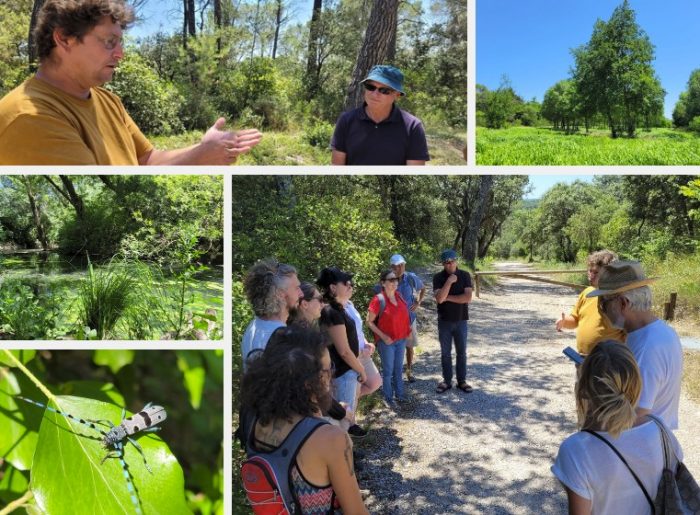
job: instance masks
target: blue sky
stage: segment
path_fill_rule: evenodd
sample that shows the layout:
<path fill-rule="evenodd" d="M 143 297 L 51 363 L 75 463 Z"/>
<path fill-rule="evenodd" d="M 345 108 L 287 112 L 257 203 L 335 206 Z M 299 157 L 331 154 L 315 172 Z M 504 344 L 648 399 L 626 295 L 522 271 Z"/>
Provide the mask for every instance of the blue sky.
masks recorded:
<path fill-rule="evenodd" d="M 555 175 L 549 174 L 545 175 L 539 174 L 537 175 L 528 175 L 529 181 L 533 188 L 532 192 L 524 197 L 526 199 L 539 199 L 552 187 L 556 184 L 562 182 L 568 184 L 570 184 L 578 180 L 586 182 L 593 182 L 593 175 L 563 175 L 559 174 Z"/>
<path fill-rule="evenodd" d="M 623 0 L 476 0 L 476 58 L 477 82 L 493 89 L 498 87 L 503 74 L 507 74 L 516 92 L 528 101 L 535 96 L 540 102 L 546 90 L 560 80 L 568 78 L 573 61 L 570 50 L 589 41 L 596 18 L 608 20 L 616 6 L 621 4 Z M 700 41 L 697 37 L 700 26 L 700 0 L 630 0 L 630 5 L 637 15 L 637 22 L 648 35 L 655 46 L 656 59 L 653 64 L 666 92 L 664 112 L 669 119 L 681 92 L 685 90 L 691 71 L 700 67 Z"/>

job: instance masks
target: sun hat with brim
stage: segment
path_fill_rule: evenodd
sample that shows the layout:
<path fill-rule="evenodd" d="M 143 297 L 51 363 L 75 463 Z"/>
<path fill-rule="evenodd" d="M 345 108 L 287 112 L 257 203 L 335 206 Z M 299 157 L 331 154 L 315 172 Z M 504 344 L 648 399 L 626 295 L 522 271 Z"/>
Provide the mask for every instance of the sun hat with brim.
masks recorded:
<path fill-rule="evenodd" d="M 396 67 L 388 65 L 375 65 L 369 72 L 365 79 L 361 81 L 363 83 L 370 80 L 384 84 L 398 92 L 403 96 L 405 96 L 403 89 L 403 85 L 404 77 L 402 72 Z"/>
<path fill-rule="evenodd" d="M 456 251 L 452 249 L 445 249 L 441 254 L 440 258 L 443 263 L 450 260 L 455 260 L 459 257 Z"/>
<path fill-rule="evenodd" d="M 316 281 L 316 283 L 319 287 L 327 289 L 331 284 L 344 283 L 352 280 L 353 274 L 345 272 L 336 267 L 327 267 L 322 270 Z"/>
<path fill-rule="evenodd" d="M 657 277 L 647 278 L 642 268 L 641 263 L 637 261 L 615 261 L 610 263 L 602 268 L 598 280 L 598 288 L 587 294 L 586 297 L 596 297 L 621 293 L 648 285 L 658 279 Z"/>
<path fill-rule="evenodd" d="M 390 261 L 390 265 L 394 266 L 407 263 L 403 256 L 399 254 L 396 254 L 391 256 Z"/>

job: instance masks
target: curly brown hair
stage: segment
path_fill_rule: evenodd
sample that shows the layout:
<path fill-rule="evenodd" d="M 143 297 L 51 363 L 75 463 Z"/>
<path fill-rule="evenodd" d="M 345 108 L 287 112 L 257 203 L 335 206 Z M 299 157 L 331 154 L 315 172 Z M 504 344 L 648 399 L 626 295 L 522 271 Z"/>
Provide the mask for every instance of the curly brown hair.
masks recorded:
<path fill-rule="evenodd" d="M 275 420 L 290 420 L 294 415 L 313 416 L 329 407 L 331 398 L 328 385 L 323 382 L 321 359 L 327 351 L 328 343 L 318 331 L 295 325 L 280 328 L 273 333 L 264 351 L 250 361 L 241 382 L 241 409 L 255 414 L 262 425 L 266 425 Z"/>
<path fill-rule="evenodd" d="M 53 38 L 54 30 L 59 29 L 66 37 L 76 37 L 79 41 L 98 24 L 103 17 L 108 16 L 124 29 L 135 20 L 133 9 L 122 0 L 47 0 L 39 12 L 34 33 L 39 61 L 49 57 L 55 45 Z"/>

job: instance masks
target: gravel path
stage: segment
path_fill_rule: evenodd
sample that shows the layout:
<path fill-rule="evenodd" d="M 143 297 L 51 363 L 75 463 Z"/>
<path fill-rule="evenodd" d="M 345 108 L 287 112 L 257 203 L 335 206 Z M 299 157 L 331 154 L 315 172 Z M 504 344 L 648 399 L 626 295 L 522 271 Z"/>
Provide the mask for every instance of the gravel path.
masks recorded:
<path fill-rule="evenodd" d="M 414 368 L 418 380 L 407 387 L 413 401 L 393 412 L 383 408 L 370 414 L 371 435 L 356 446 L 367 455 L 362 461 L 363 468 L 358 474 L 361 486 L 371 491 L 366 503 L 372 513 L 385 514 L 566 514 L 566 499 L 562 488 L 550 472 L 559 444 L 576 429 L 573 390 L 575 374 L 573 365 L 560 351 L 568 345 L 575 347 L 574 331 L 556 333 L 554 323 L 562 311 L 568 312 L 577 296 L 571 289 L 520 279 L 502 277 L 497 287 L 484 291 L 470 306 L 467 380 L 476 390 L 469 395 L 454 388 L 441 395 L 435 393 L 435 386 L 441 380 L 439 343 L 437 339 L 435 306 L 430 290 L 419 318 L 420 353 Z M 696 478 L 700 477 L 700 456 L 697 439 L 690 433 L 700 426 L 700 413 L 696 404 L 682 396 L 680 430 L 676 433 L 684 449 L 686 464 Z M 498 269 L 523 268 L 520 264 L 500 263 Z M 425 275 L 429 291 L 432 281 Z"/>

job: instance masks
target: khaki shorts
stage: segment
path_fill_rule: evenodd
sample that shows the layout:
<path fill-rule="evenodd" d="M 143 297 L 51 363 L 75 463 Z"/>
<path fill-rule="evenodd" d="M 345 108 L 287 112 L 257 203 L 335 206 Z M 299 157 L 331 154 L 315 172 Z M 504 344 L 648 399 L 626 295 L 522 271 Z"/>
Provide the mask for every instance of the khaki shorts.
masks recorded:
<path fill-rule="evenodd" d="M 367 381 L 370 385 L 374 383 L 378 380 L 381 381 L 381 376 L 371 356 L 364 353 L 360 353 L 359 359 L 365 370 L 367 377 Z"/>
<path fill-rule="evenodd" d="M 418 346 L 417 325 L 417 320 L 414 320 L 411 326 L 411 333 L 406 339 L 406 348 L 414 348 Z"/>

